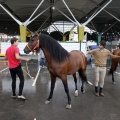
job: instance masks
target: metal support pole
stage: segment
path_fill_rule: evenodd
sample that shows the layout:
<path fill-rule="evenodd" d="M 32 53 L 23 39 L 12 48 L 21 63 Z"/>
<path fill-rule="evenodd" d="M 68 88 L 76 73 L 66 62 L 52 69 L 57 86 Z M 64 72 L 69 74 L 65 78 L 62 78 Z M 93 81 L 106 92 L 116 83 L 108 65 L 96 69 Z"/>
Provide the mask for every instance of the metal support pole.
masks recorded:
<path fill-rule="evenodd" d="M 57 10 L 67 18 L 74 24 L 77 25 L 75 22 L 66 15 L 60 10 L 56 8 L 56 10 Z"/>
<path fill-rule="evenodd" d="M 118 21 L 117 21 L 113 24 L 107 29 L 103 32 L 102 33 L 104 34 L 106 32 L 115 25 Z"/>
<path fill-rule="evenodd" d="M 50 8 L 52 6 L 50 6 L 47 8 L 39 14 L 34 18 L 31 20 L 24 23 L 24 24 L 28 25 L 32 22 L 42 14 Z"/>
<path fill-rule="evenodd" d="M 112 14 L 106 10 L 104 10 L 104 11 L 114 18 L 118 21 L 120 22 L 120 19 L 119 19 Z"/>
<path fill-rule="evenodd" d="M 76 19 L 71 11 L 64 0 L 62 0 L 64 4 L 67 8 L 70 13 L 76 22 L 78 26 L 82 26 L 81 25 Z"/>
<path fill-rule="evenodd" d="M 42 0 L 38 6 L 37 7 L 32 14 L 24 23 L 24 25 L 28 25 L 27 24 L 30 20 L 32 17 L 36 12 L 44 1 L 45 0 Z"/>
<path fill-rule="evenodd" d="M 81 50 L 81 39 L 80 41 L 80 52 Z"/>
<path fill-rule="evenodd" d="M 48 17 L 40 27 L 41 28 L 37 28 L 39 29 L 35 32 L 38 32 L 40 30 L 50 17 L 50 14 Z"/>
<path fill-rule="evenodd" d="M 16 21 L 20 26 L 24 24 L 21 22 L 12 15 L 1 3 L 0 5 L 2 8 L 3 9 Z"/>
<path fill-rule="evenodd" d="M 91 22 L 92 25 L 95 30 L 96 32 L 97 30 L 92 21 Z"/>
<path fill-rule="evenodd" d="M 52 24 L 51 27 L 56 31 L 60 31 L 56 29 L 56 26 L 55 28 Z"/>
<path fill-rule="evenodd" d="M 91 17 L 84 23 L 81 25 L 85 26 L 94 18 L 107 6 L 111 1 L 112 3 L 112 0 L 111 0 L 103 6 L 96 14 L 92 15 L 92 17 Z"/>
<path fill-rule="evenodd" d="M 61 31 L 57 28 L 59 27 L 56 27 L 56 26 L 53 22 L 52 26 L 53 24 L 52 28 L 54 26 L 56 28 L 53 28 L 57 30 L 55 31 Z"/>

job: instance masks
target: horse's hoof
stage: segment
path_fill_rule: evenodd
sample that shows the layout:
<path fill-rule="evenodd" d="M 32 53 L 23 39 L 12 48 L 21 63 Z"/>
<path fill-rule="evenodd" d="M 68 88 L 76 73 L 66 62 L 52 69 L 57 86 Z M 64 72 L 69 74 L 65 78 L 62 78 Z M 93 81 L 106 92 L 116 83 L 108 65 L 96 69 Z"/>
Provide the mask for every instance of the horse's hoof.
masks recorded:
<path fill-rule="evenodd" d="M 71 109 L 71 104 L 67 104 L 66 107 L 66 109 Z"/>
<path fill-rule="evenodd" d="M 115 85 L 117 83 L 113 82 L 111 83 Z"/>
<path fill-rule="evenodd" d="M 45 104 L 49 104 L 50 102 L 51 101 L 47 100 L 46 99 Z"/>
<path fill-rule="evenodd" d="M 83 95 L 85 92 L 85 90 L 81 91 L 82 93 Z"/>
<path fill-rule="evenodd" d="M 76 90 L 74 95 L 75 95 L 76 98 L 78 95 L 78 90 Z"/>
<path fill-rule="evenodd" d="M 82 88 L 81 86 L 81 91 L 84 95 L 85 91 L 83 87 Z"/>
<path fill-rule="evenodd" d="M 85 90 L 81 90 L 82 94 L 86 93 L 85 92 Z"/>

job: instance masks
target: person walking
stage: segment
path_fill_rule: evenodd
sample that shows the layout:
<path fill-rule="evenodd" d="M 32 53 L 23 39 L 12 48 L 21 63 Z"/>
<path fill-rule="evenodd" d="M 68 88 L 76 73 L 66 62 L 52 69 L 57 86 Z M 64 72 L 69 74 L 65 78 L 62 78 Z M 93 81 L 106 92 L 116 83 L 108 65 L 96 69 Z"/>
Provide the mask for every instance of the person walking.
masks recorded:
<path fill-rule="evenodd" d="M 23 60 L 27 62 L 31 60 L 28 58 L 21 57 L 20 54 L 19 48 L 17 47 L 18 45 L 18 39 L 14 37 L 14 38 L 11 39 L 11 45 L 6 51 L 6 56 L 5 56 L 8 61 L 9 69 L 11 75 L 12 81 L 12 91 L 13 93 L 12 98 L 15 98 L 13 99 L 17 98 L 16 93 L 16 75 L 18 76 L 20 80 L 19 87 L 19 93 L 18 97 L 19 99 L 23 99 L 26 100 L 26 98 L 22 95 L 24 84 L 24 79 L 23 72 L 21 66 L 21 61 L 19 60 Z"/>
<path fill-rule="evenodd" d="M 40 58 L 41 56 L 40 63 L 40 67 L 42 68 L 46 68 L 45 64 L 46 66 L 46 60 L 44 54 L 42 50 L 40 50 Z"/>
<path fill-rule="evenodd" d="M 105 96 L 102 91 L 103 91 L 104 81 L 106 73 L 106 69 L 107 59 L 109 56 L 113 58 L 120 58 L 120 56 L 114 55 L 111 53 L 110 52 L 108 49 L 105 49 L 106 43 L 104 40 L 102 40 L 99 45 L 99 48 L 97 49 L 92 50 L 87 52 L 86 54 L 92 54 L 94 55 L 95 63 L 95 68 L 94 66 L 95 72 L 95 95 L 98 96 L 103 96 L 103 97 Z M 98 86 L 100 87 L 98 91 Z M 99 84 L 100 81 L 100 86 Z"/>

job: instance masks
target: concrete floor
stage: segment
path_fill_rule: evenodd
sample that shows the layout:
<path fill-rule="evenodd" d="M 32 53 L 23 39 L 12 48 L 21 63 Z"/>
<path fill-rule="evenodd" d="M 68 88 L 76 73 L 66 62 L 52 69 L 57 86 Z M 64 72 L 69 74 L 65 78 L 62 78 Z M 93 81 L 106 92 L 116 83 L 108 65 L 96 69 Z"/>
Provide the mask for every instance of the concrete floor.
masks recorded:
<path fill-rule="evenodd" d="M 86 91 L 83 95 L 80 91 L 80 87 L 78 87 L 79 89 L 79 95 L 78 97 L 74 97 L 74 82 L 72 76 L 68 76 L 68 81 L 70 93 L 72 101 L 72 108 L 68 110 L 65 107 L 67 103 L 67 97 L 64 91 L 64 89 L 62 83 L 60 79 L 57 80 L 54 92 L 53 98 L 50 104 L 46 105 L 44 103 L 46 98 L 48 97 L 50 88 L 50 77 L 48 72 L 47 69 L 42 69 L 38 78 L 36 86 L 34 88 L 32 85 L 33 82 L 28 75 L 24 73 L 25 79 L 24 94 L 27 98 L 29 100 L 25 101 L 22 101 L 17 99 L 15 100 L 11 98 L 11 78 L 8 70 L 3 71 L 5 72 L 0 73 L 0 107 L 0 120 L 120 120 L 120 75 L 115 74 L 116 84 L 117 85 L 113 85 L 111 81 L 111 76 L 106 76 L 104 90 L 105 97 L 96 97 L 94 94 L 94 86 L 86 85 Z M 30 72 L 31 76 L 35 77 L 37 72 L 37 64 L 32 63 L 28 65 Z M 94 72 L 93 68 L 90 67 L 92 66 L 88 66 L 87 70 L 88 80 L 94 83 Z M 0 62 L 0 70 L 1 70 L 7 67 L 6 63 L 5 63 Z M 17 91 L 18 93 L 19 78 L 17 81 Z M 80 86 L 80 82 L 78 80 L 78 86 Z M 23 65 L 24 69 L 26 69 L 25 65 Z"/>

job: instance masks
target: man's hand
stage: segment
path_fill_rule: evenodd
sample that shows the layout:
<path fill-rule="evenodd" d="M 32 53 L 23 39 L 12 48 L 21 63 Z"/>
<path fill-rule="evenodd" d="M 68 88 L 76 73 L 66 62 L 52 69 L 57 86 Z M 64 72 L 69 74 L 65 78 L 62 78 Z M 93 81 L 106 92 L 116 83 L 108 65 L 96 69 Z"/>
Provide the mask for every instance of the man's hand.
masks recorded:
<path fill-rule="evenodd" d="M 88 54 L 88 52 L 83 53 L 85 54 L 86 57 Z"/>
<path fill-rule="evenodd" d="M 31 59 L 32 58 L 26 58 L 26 62 L 29 62 Z"/>
<path fill-rule="evenodd" d="M 88 51 L 84 54 L 88 55 L 89 54 Z"/>

